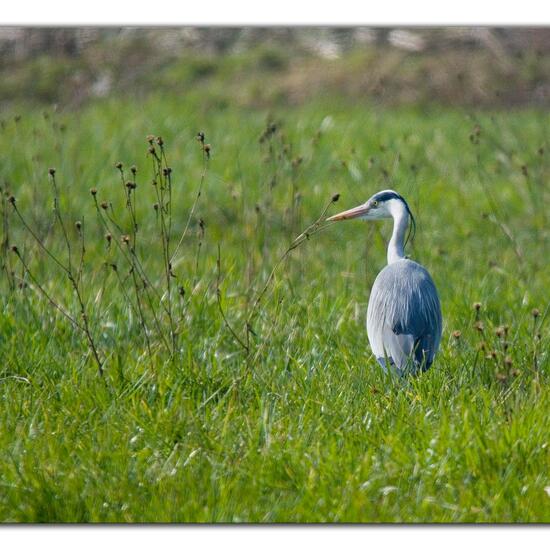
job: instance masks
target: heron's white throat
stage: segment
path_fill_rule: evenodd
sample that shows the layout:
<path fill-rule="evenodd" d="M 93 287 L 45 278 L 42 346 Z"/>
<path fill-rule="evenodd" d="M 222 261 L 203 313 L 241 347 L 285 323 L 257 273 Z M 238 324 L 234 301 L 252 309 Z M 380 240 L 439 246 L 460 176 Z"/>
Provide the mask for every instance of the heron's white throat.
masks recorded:
<path fill-rule="evenodd" d="M 404 249 L 404 245 L 405 237 L 409 221 L 409 214 L 405 205 L 403 202 L 397 199 L 392 199 L 387 202 L 387 208 L 392 217 L 394 222 L 392 235 L 387 247 L 387 259 L 389 265 L 397 261 L 405 258 Z"/>

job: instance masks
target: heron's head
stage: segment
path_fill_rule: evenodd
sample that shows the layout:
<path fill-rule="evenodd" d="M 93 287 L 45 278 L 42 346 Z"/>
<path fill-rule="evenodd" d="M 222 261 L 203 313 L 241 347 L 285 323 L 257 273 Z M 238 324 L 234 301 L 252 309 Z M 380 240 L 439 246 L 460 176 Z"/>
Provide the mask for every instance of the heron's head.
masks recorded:
<path fill-rule="evenodd" d="M 396 218 L 405 215 L 410 220 L 409 231 L 407 238 L 407 242 L 412 235 L 413 239 L 416 229 L 416 222 L 408 205 L 404 198 L 396 192 L 392 190 L 384 190 L 375 194 L 363 204 L 335 215 L 327 219 L 327 221 L 338 221 L 351 219 L 372 220 L 391 218 Z"/>
<path fill-rule="evenodd" d="M 335 215 L 327 219 L 327 221 L 338 221 L 351 219 L 372 220 L 396 217 L 399 212 L 406 212 L 412 219 L 412 215 L 408 205 L 403 197 L 393 190 L 384 190 L 375 194 L 363 204 Z"/>

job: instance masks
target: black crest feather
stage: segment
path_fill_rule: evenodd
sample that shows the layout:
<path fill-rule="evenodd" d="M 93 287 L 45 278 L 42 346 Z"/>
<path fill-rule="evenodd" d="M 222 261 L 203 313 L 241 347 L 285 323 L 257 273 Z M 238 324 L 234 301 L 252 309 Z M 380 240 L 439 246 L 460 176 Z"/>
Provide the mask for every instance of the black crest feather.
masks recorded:
<path fill-rule="evenodd" d="M 416 222 L 411 210 L 408 204 L 404 198 L 396 192 L 392 191 L 384 191 L 377 194 L 373 197 L 375 199 L 379 202 L 383 202 L 394 199 L 399 200 L 404 204 L 410 217 L 411 222 L 409 226 L 408 233 L 405 242 L 405 246 L 409 241 L 413 242 L 416 232 Z"/>

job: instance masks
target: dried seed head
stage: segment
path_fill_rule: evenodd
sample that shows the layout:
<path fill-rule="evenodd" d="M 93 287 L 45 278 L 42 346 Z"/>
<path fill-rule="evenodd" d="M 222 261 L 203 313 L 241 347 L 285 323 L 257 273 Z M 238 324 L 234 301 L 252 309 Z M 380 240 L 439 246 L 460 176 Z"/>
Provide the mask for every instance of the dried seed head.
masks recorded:
<path fill-rule="evenodd" d="M 504 326 L 500 326 L 495 330 L 495 334 L 500 338 L 503 338 L 506 334 L 506 332 Z"/>
<path fill-rule="evenodd" d="M 120 170 L 122 169 L 123 165 L 121 162 L 116 162 L 115 167 Z"/>
<path fill-rule="evenodd" d="M 154 155 L 156 155 L 156 151 L 154 147 L 154 146 L 151 145 L 148 149 L 149 154 Z"/>
<path fill-rule="evenodd" d="M 505 365 L 510 366 L 513 364 L 513 361 L 511 357 L 510 356 L 506 356 L 504 360 Z"/>
<path fill-rule="evenodd" d="M 156 140 L 158 145 L 161 147 L 164 145 L 164 142 L 162 137 L 160 136 L 158 136 Z"/>
<path fill-rule="evenodd" d="M 130 168 L 131 173 L 134 175 L 137 173 L 137 169 L 135 165 L 132 165 Z"/>
<path fill-rule="evenodd" d="M 474 327 L 477 331 L 482 332 L 484 331 L 484 323 L 481 321 L 477 321 L 474 325 Z"/>
<path fill-rule="evenodd" d="M 482 341 L 477 344 L 477 349 L 481 351 L 487 350 L 486 349 L 486 343 L 483 341 Z"/>
<path fill-rule="evenodd" d="M 459 330 L 454 330 L 452 334 L 453 338 L 457 339 L 458 340 L 461 336 L 461 331 Z"/>
<path fill-rule="evenodd" d="M 80 232 L 82 228 L 82 222 L 80 221 L 76 221 L 75 224 L 75 228 Z"/>
<path fill-rule="evenodd" d="M 16 253 L 17 255 L 19 251 L 18 252 L 18 247 L 16 245 L 12 245 L 10 248 L 12 252 Z"/>
<path fill-rule="evenodd" d="M 128 181 L 126 184 L 126 187 L 129 189 L 134 189 L 138 186 L 137 185 L 136 183 L 132 181 Z"/>
<path fill-rule="evenodd" d="M 100 205 L 102 209 L 107 210 L 109 206 L 108 202 L 106 201 L 102 201 Z"/>
<path fill-rule="evenodd" d="M 97 194 L 97 190 L 95 187 L 90 189 L 90 192 L 92 196 L 96 196 Z"/>
<path fill-rule="evenodd" d="M 534 308 L 531 312 L 531 314 L 535 319 L 539 317 L 540 314 L 540 310 L 538 308 Z"/>
<path fill-rule="evenodd" d="M 300 156 L 292 160 L 292 164 L 293 168 L 297 168 L 303 161 L 303 157 Z"/>
<path fill-rule="evenodd" d="M 16 201 L 15 197 L 12 195 L 10 195 L 8 199 L 8 202 L 12 204 L 13 205 L 15 205 Z"/>
<path fill-rule="evenodd" d="M 56 172 L 55 168 L 51 167 L 53 168 L 49 168 L 48 172 L 50 176 L 54 177 Z"/>
<path fill-rule="evenodd" d="M 475 311 L 479 311 L 481 309 L 482 305 L 480 302 L 476 302 L 473 304 L 473 308 Z"/>
<path fill-rule="evenodd" d="M 521 372 L 520 371 L 519 369 L 513 369 L 511 372 L 511 374 L 515 377 L 519 376 Z"/>
<path fill-rule="evenodd" d="M 121 238 L 122 242 L 126 244 L 129 244 L 130 240 L 130 237 L 127 235 L 123 235 Z"/>
<path fill-rule="evenodd" d="M 155 139 L 155 136 L 153 135 L 148 135 L 146 138 L 147 142 L 151 145 L 152 145 Z"/>
<path fill-rule="evenodd" d="M 204 151 L 206 154 L 208 159 L 209 157 L 210 159 L 211 146 L 210 144 L 205 144 L 204 147 Z"/>
<path fill-rule="evenodd" d="M 510 345 L 510 342 L 506 341 L 503 342 L 503 347 L 504 351 L 507 351 Z"/>
<path fill-rule="evenodd" d="M 183 286 L 179 286 L 178 288 L 178 292 L 181 297 L 184 297 L 185 295 L 185 290 Z"/>
<path fill-rule="evenodd" d="M 165 167 L 163 170 L 163 174 L 164 176 L 168 176 L 172 173 L 172 169 L 169 167 Z"/>
<path fill-rule="evenodd" d="M 332 200 L 333 203 L 338 202 L 339 198 L 340 198 L 340 194 L 338 193 L 337 193 L 333 195 L 331 200 Z"/>
<path fill-rule="evenodd" d="M 502 382 L 507 380 L 508 377 L 507 376 L 505 373 L 497 373 L 496 376 L 497 380 L 502 381 Z"/>
<path fill-rule="evenodd" d="M 112 234 L 110 233 L 106 233 L 105 235 L 105 239 L 106 239 L 108 243 L 110 243 L 112 239 Z"/>
<path fill-rule="evenodd" d="M 153 207 L 155 211 L 158 211 L 159 207 L 159 204 L 158 203 L 154 203 Z"/>
<path fill-rule="evenodd" d="M 205 136 L 204 132 L 201 131 L 200 133 L 199 131 L 196 137 L 199 142 L 204 143 L 205 137 Z"/>

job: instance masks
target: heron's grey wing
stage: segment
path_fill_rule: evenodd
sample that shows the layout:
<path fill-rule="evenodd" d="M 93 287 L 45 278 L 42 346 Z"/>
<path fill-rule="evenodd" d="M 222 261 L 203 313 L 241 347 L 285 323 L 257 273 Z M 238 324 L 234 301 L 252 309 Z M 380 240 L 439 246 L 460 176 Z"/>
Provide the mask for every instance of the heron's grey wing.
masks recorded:
<path fill-rule="evenodd" d="M 388 265 L 378 276 L 374 283 L 369 301 L 367 320 L 367 328 L 372 350 L 380 363 L 388 360 L 401 370 L 413 363 L 415 367 L 429 368 L 438 349 L 441 336 L 442 322 L 440 304 L 436 288 L 428 272 L 416 262 L 404 259 Z"/>

